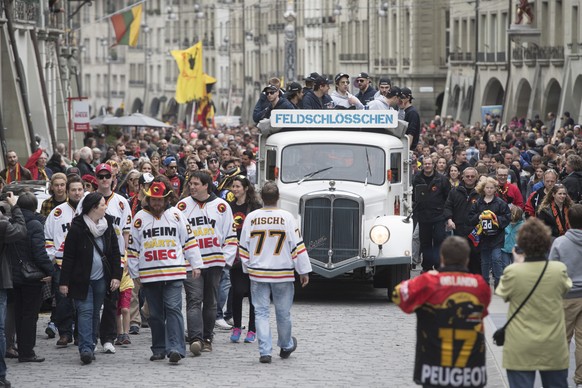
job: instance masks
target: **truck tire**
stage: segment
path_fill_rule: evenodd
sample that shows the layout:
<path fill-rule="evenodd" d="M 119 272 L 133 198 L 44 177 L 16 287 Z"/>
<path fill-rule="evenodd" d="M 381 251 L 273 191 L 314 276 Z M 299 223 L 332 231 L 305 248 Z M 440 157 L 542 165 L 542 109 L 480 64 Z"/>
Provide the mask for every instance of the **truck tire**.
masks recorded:
<path fill-rule="evenodd" d="M 391 300 L 393 289 L 399 284 L 403 281 L 410 279 L 410 264 L 401 264 L 395 265 L 389 267 L 388 271 L 387 294 L 388 299 Z"/>

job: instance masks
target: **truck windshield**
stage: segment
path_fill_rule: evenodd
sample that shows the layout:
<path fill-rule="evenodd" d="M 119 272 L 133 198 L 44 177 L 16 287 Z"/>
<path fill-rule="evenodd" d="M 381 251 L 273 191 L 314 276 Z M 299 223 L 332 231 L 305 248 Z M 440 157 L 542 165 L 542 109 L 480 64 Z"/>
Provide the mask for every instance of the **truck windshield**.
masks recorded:
<path fill-rule="evenodd" d="M 282 152 L 281 171 L 281 178 L 283 183 L 291 183 L 306 180 L 321 180 L 352 181 L 380 185 L 384 184 L 386 176 L 386 158 L 384 150 L 378 147 L 352 144 L 312 144 L 298 144 L 285 147 Z"/>

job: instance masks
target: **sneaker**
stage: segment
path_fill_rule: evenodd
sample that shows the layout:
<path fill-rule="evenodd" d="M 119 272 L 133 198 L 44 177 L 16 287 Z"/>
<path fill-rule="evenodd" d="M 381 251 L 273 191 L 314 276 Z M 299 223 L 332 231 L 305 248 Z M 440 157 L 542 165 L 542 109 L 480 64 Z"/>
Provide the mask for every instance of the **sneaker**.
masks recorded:
<path fill-rule="evenodd" d="M 291 355 L 291 353 L 295 351 L 297 347 L 297 341 L 295 337 L 292 337 L 293 346 L 290 349 L 286 350 L 282 348 L 281 347 L 280 354 L 279 354 L 281 358 L 286 359 Z"/>
<path fill-rule="evenodd" d="M 111 342 L 105 342 L 103 346 L 103 352 L 109 354 L 115 354 L 116 350 L 114 346 Z"/>
<path fill-rule="evenodd" d="M 229 325 L 224 319 L 217 319 L 214 326 L 221 330 L 231 330 L 232 326 L 233 325 Z"/>
<path fill-rule="evenodd" d="M 169 356 L 168 354 L 169 360 L 169 362 L 173 364 L 177 364 L 181 359 L 182 357 L 178 352 L 174 351 L 170 351 Z"/>
<path fill-rule="evenodd" d="M 119 334 L 116 339 L 114 345 L 118 346 L 123 344 L 123 334 Z"/>
<path fill-rule="evenodd" d="M 47 335 L 49 339 L 51 339 L 55 338 L 58 330 L 56 326 L 53 322 L 49 322 L 45 330 L 45 332 Z"/>
<path fill-rule="evenodd" d="M 259 362 L 261 363 L 270 364 L 272 360 L 272 357 L 269 355 L 262 355 L 261 357 L 260 355 Z"/>
<path fill-rule="evenodd" d="M 154 354 L 150 357 L 150 361 L 157 361 L 165 359 L 165 355 L 163 354 Z"/>
<path fill-rule="evenodd" d="M 202 352 L 212 352 L 212 341 L 209 339 L 205 339 L 202 344 Z"/>
<path fill-rule="evenodd" d="M 80 358 L 83 364 L 89 364 L 92 362 L 93 358 L 93 356 L 91 352 L 86 351 L 81 353 Z"/>
<path fill-rule="evenodd" d="M 5 387 L 10 388 L 12 383 L 5 378 L 0 378 L 0 387 Z"/>
<path fill-rule="evenodd" d="M 129 330 L 129 334 L 134 335 L 139 335 L 140 327 L 136 325 L 132 325 Z"/>
<path fill-rule="evenodd" d="M 122 345 L 130 345 L 131 343 L 131 341 L 128 333 L 124 333 L 123 335 L 122 333 Z"/>
<path fill-rule="evenodd" d="M 232 317 L 230 318 L 225 320 L 227 324 L 231 325 L 229 326 L 234 326 L 234 322 Z"/>
<path fill-rule="evenodd" d="M 239 328 L 233 328 L 232 331 L 232 333 L 230 337 L 230 341 L 234 343 L 238 343 L 240 339 L 241 333 L 241 329 Z"/>
<path fill-rule="evenodd" d="M 201 353 L 203 346 L 202 341 L 200 340 L 194 340 L 190 345 L 190 350 L 194 356 L 199 356 Z"/>
<path fill-rule="evenodd" d="M 61 335 L 59 339 L 56 343 L 56 346 L 60 348 L 67 347 L 70 342 L 71 344 L 72 340 L 68 335 Z"/>
<path fill-rule="evenodd" d="M 244 341 L 246 343 L 254 343 L 256 339 L 256 333 L 252 331 L 248 331 L 246 337 Z"/>

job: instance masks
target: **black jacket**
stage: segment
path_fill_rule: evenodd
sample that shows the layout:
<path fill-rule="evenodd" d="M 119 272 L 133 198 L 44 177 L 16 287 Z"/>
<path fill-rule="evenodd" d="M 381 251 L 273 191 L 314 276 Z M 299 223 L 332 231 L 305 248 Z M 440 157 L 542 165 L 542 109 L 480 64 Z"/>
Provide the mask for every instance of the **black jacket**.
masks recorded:
<path fill-rule="evenodd" d="M 45 249 L 45 239 L 43 223 L 44 217 L 37 213 L 22 208 L 22 212 L 26 223 L 27 237 L 17 240 L 6 246 L 7 256 L 10 258 L 12 267 L 12 276 L 14 285 L 35 284 L 41 285 L 39 280 L 33 281 L 25 280 L 22 274 L 22 265 L 19 261 L 26 262 L 31 262 L 44 272 L 46 276 L 53 276 L 54 267 Z"/>
<path fill-rule="evenodd" d="M 413 178 L 413 189 L 414 193 L 413 198 L 417 199 L 417 191 L 418 185 L 427 184 L 428 186 L 424 200 L 415 203 L 414 216 L 416 221 L 431 223 L 445 220 L 443 213 L 445 203 L 451 189 L 451 186 L 449 180 L 441 174 L 434 172 L 432 178 L 426 177 L 422 171 Z"/>
<path fill-rule="evenodd" d="M 469 214 L 469 223 L 475 227 L 480 222 L 479 217 L 483 211 L 488 210 L 496 214 L 499 225 L 495 234 L 485 235 L 483 233 L 480 237 L 480 241 L 479 246 L 483 248 L 499 248 L 503 246 L 505 237 L 504 230 L 509 224 L 511 220 L 511 213 L 508 204 L 496 195 L 491 202 L 487 204 L 480 196 L 475 205 L 474 203 Z"/>
<path fill-rule="evenodd" d="M 270 102 L 269 102 L 265 93 L 261 91 L 259 98 L 259 99 L 256 104 L 253 111 L 253 119 L 255 123 L 257 123 L 264 118 L 264 111 L 271 106 Z M 282 90 L 279 90 L 279 98 L 283 97 L 283 93 Z"/>
<path fill-rule="evenodd" d="M 375 95 L 378 91 L 371 86 L 368 86 L 368 87 L 364 93 L 363 94 L 361 90 L 355 95 L 360 101 L 363 105 L 365 105 L 369 102 L 373 100 L 374 100 Z"/>
<path fill-rule="evenodd" d="M 18 206 L 11 207 L 11 220 L 0 214 L 0 289 L 9 289 L 13 288 L 12 275 L 10 264 L 5 247 L 8 242 L 14 241 L 26 238 L 27 232 L 25 220 L 21 210 Z"/>
<path fill-rule="evenodd" d="M 280 97 L 275 106 L 274 107 L 269 104 L 257 117 L 259 119 L 257 122 L 261 120 L 266 118 L 270 118 L 272 110 L 281 109 L 296 109 L 296 107 L 284 97 Z"/>
<path fill-rule="evenodd" d="M 94 246 L 91 240 L 90 232 L 82 216 L 77 216 L 73 220 L 65 241 L 64 253 L 61 272 L 60 285 L 65 285 L 69 287 L 69 297 L 82 300 L 86 299 L 89 285 L 93 259 L 94 250 Z M 106 215 L 108 227 L 103 236 L 104 245 L 105 245 L 103 252 L 107 258 L 108 266 L 112 271 L 111 278 L 121 280 L 122 272 L 121 261 L 117 237 L 113 225 L 113 217 Z M 104 265 L 104 272 L 107 278 L 107 271 Z M 110 279 L 108 277 L 107 282 L 108 285 Z"/>
<path fill-rule="evenodd" d="M 406 133 L 407 135 L 411 135 L 413 138 L 410 147 L 411 150 L 415 150 L 419 141 L 420 137 L 421 125 L 420 117 L 418 112 L 414 106 L 410 106 L 405 109 L 405 114 L 404 121 L 408 122 L 408 127 Z"/>
<path fill-rule="evenodd" d="M 582 199 L 582 171 L 575 171 L 570 173 L 567 177 L 563 179 L 562 183 L 566 188 L 570 197 L 574 203 L 579 203 Z"/>
<path fill-rule="evenodd" d="M 316 109 L 320 110 L 325 109 L 323 100 L 316 95 L 314 94 L 313 90 L 308 91 L 310 92 L 305 93 L 301 102 L 301 105 L 303 109 Z"/>
<path fill-rule="evenodd" d="M 445 220 L 452 219 L 456 227 L 454 231 L 455 236 L 468 237 L 475 225 L 470 224 L 468 216 L 473 204 L 477 202 L 479 195 L 474 188 L 472 189 L 467 189 L 461 181 L 458 187 L 451 190 L 445 203 L 444 212 L 444 216 Z"/>
<path fill-rule="evenodd" d="M 95 175 L 93 168 L 93 167 L 84 160 L 83 159 L 79 159 L 79 161 L 76 166 L 79 169 L 81 177 L 87 174 L 91 175 Z"/>

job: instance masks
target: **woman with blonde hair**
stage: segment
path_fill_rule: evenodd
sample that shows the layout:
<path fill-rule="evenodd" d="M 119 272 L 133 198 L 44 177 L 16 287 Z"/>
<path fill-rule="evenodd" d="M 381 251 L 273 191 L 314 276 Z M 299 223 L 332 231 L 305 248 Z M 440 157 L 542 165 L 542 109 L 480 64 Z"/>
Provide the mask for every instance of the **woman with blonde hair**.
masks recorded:
<path fill-rule="evenodd" d="M 572 205 L 572 201 L 569 196 L 566 187 L 561 184 L 555 184 L 550 191 L 550 192 L 545 195 L 543 200 L 537 210 L 537 217 L 551 228 L 552 234 L 554 238 L 564 235 L 570 227 L 568 216 L 568 210 Z"/>
<path fill-rule="evenodd" d="M 494 286 L 497 287 L 503 270 L 503 263 L 502 250 L 505 238 L 504 229 L 510 224 L 511 218 L 511 213 L 508 204 L 496 195 L 498 184 L 497 180 L 490 177 L 480 178 L 480 180 L 475 189 L 480 195 L 469 213 L 469 221 L 470 225 L 475 225 L 475 228 L 469 237 L 475 246 L 479 246 L 481 251 L 481 265 L 482 275 L 488 284 L 490 279 L 489 274 L 493 272 Z"/>

